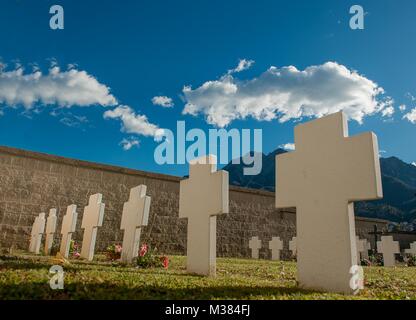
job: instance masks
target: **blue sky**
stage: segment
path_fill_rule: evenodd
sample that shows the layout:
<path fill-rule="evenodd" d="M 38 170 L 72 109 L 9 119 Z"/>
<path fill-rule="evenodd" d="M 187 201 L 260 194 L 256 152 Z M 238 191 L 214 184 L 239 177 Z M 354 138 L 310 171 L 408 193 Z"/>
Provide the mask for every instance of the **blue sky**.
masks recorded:
<path fill-rule="evenodd" d="M 86 103 L 85 107 L 73 103 L 62 107 L 59 102 L 47 104 L 40 99 L 27 106 L 4 100 L 0 103 L 0 145 L 4 145 L 80 159 L 176 175 L 188 174 L 186 166 L 174 165 L 160 166 L 154 162 L 153 153 L 157 144 L 151 134 L 127 133 L 120 118 L 104 119 L 103 113 L 125 104 L 137 116 L 146 116 L 148 122 L 160 128 L 176 129 L 176 120 L 185 120 L 187 128 L 213 129 L 220 124 L 207 121 L 207 114 L 204 104 L 195 115 L 182 113 L 187 102 L 199 102 L 211 97 L 212 92 L 195 92 L 188 96 L 183 91 L 185 85 L 195 90 L 208 81 L 229 82 L 222 77 L 243 59 L 255 61 L 247 70 L 233 73 L 231 83 L 243 87 L 247 81 L 260 78 L 272 66 L 279 68 L 293 65 L 300 71 L 316 65 L 320 71 L 326 62 L 332 61 L 352 72 L 356 70 L 362 84 L 369 80 L 385 90 L 384 98 L 393 99 L 394 114 L 390 116 L 383 115 L 382 111 L 365 115 L 361 124 L 354 120 L 350 122 L 350 134 L 371 130 L 378 135 L 382 156 L 396 156 L 410 163 L 416 161 L 416 124 L 402 117 L 411 112 L 416 105 L 412 98 L 416 93 L 415 79 L 416 33 L 416 3 L 412 1 L 264 1 L 129 1 L 89 0 L 53 1 L 8 0 L 1 3 L 0 18 L 0 61 L 8 66 L 2 72 L 12 72 L 19 63 L 30 74 L 35 63 L 45 76 L 53 63 L 58 64 L 62 73 L 70 63 L 76 71 L 84 71 L 108 91 L 100 94 L 116 98 L 117 103 Z M 229 120 L 226 128 L 263 128 L 263 151 L 267 153 L 286 143 L 293 142 L 293 126 L 300 121 L 306 121 L 308 117 L 279 122 L 279 116 L 269 121 L 248 116 Z M 49 8 L 54 4 L 61 4 L 65 11 L 65 30 L 51 30 L 49 26 Z M 366 12 L 364 30 L 349 29 L 349 8 L 354 4 L 360 4 Z M 166 108 L 152 104 L 152 98 L 156 96 L 171 97 L 174 107 Z M 139 145 L 125 151 L 119 143 L 125 139 L 139 140 Z M 336 88 L 331 94 L 331 99 L 341 102 Z M 312 75 L 308 83 L 313 88 L 316 83 Z M 291 94 L 299 94 L 299 90 L 291 86 Z M 233 97 L 237 102 L 246 103 L 242 97 Z M 404 104 L 407 110 L 398 109 Z M 324 74 L 332 75 L 333 69 Z M 254 89 L 247 89 L 250 95 Z"/>

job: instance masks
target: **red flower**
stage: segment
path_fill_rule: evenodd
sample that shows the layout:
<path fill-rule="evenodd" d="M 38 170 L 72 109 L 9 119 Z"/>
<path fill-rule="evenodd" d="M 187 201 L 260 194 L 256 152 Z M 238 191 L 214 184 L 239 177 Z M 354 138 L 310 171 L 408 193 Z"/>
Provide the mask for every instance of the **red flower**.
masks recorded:
<path fill-rule="evenodd" d="M 165 269 L 168 269 L 169 265 L 169 258 L 166 256 L 162 256 L 161 258 L 162 264 Z"/>
<path fill-rule="evenodd" d="M 140 249 L 139 254 L 140 257 L 143 257 L 148 252 L 148 248 L 147 244 L 143 244 Z"/>

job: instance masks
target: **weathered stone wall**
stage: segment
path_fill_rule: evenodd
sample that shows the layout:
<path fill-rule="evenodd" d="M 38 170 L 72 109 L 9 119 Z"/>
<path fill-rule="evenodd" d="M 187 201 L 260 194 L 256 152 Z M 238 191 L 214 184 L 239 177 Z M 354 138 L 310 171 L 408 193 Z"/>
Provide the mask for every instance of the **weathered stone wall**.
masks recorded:
<path fill-rule="evenodd" d="M 128 200 L 129 189 L 140 184 L 145 184 L 152 199 L 150 211 L 149 224 L 142 232 L 142 240 L 158 247 L 159 251 L 169 254 L 184 254 L 186 249 L 186 220 L 178 218 L 179 177 L 151 173 L 69 159 L 4 147 L 0 147 L 0 247 L 27 248 L 31 226 L 36 216 L 41 212 L 48 212 L 50 208 L 58 208 L 58 230 L 60 230 L 61 222 L 67 206 L 74 203 L 78 206 L 78 218 L 77 231 L 73 238 L 79 242 L 82 238 L 81 223 L 84 207 L 88 202 L 89 196 L 95 193 L 102 193 L 106 206 L 103 227 L 99 229 L 97 240 L 97 249 L 101 250 L 111 243 L 121 243 L 123 233 L 119 230 L 123 203 Z M 272 236 L 280 236 L 284 241 L 284 256 L 288 256 L 288 242 L 295 234 L 295 210 L 278 210 L 274 208 L 274 194 L 269 192 L 230 187 L 230 213 L 217 218 L 217 246 L 218 256 L 246 257 L 250 255 L 247 243 L 252 236 L 259 236 L 264 244 L 259 256 L 269 258 L 268 242 Z M 376 223 L 381 230 L 385 225 L 385 221 L 356 218 L 357 233 L 362 237 L 368 237 L 368 233 Z"/>

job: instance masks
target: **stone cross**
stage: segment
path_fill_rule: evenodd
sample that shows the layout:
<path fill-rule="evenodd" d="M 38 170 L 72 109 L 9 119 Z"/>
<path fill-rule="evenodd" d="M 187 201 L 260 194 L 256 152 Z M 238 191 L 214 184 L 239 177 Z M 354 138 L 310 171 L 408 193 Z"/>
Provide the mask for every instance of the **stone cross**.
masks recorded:
<path fill-rule="evenodd" d="M 190 175 L 188 179 L 180 181 L 179 212 L 179 218 L 188 218 L 187 233 L 187 268 L 188 272 L 204 275 L 216 275 L 216 215 L 228 213 L 229 209 L 229 177 L 227 171 L 216 171 L 216 157 L 212 155 L 208 155 L 190 161 L 189 166 Z"/>
<path fill-rule="evenodd" d="M 102 201 L 102 194 L 98 194 L 90 195 L 88 206 L 85 207 L 81 227 L 84 231 L 82 246 L 80 256 L 85 259 L 92 261 L 94 256 L 95 245 L 97 232 L 98 228 L 102 226 L 104 215 L 105 205 Z"/>
<path fill-rule="evenodd" d="M 63 257 L 68 258 L 69 254 L 71 239 L 72 239 L 72 235 L 76 230 L 76 226 L 78 214 L 76 210 L 77 210 L 77 206 L 74 204 L 67 206 L 67 210 L 62 222 L 61 233 L 62 236 L 60 248 L 60 252 Z"/>
<path fill-rule="evenodd" d="M 39 216 L 36 216 L 31 228 L 31 233 L 29 245 L 28 251 L 30 252 L 34 252 L 35 242 L 36 244 L 37 240 L 36 238 L 38 234 L 38 222 Z"/>
<path fill-rule="evenodd" d="M 369 260 L 369 255 L 368 253 L 370 249 L 371 251 L 371 246 L 370 242 L 366 239 L 363 239 L 364 243 L 364 247 L 365 249 L 363 253 L 361 254 L 363 258 L 364 259 Z"/>
<path fill-rule="evenodd" d="M 384 233 L 382 231 L 378 231 L 377 225 L 375 225 L 377 224 L 373 225 L 373 230 L 374 231 L 370 232 L 367 233 L 374 236 L 374 252 L 378 253 L 377 252 L 377 243 L 379 234 L 380 236 Z"/>
<path fill-rule="evenodd" d="M 405 249 L 405 253 L 409 254 L 413 256 L 415 256 L 416 254 L 416 241 L 410 244 L 410 249 Z"/>
<path fill-rule="evenodd" d="M 289 249 L 292 253 L 292 256 L 296 256 L 297 254 L 297 238 L 295 237 L 293 237 L 292 240 L 289 241 Z"/>
<path fill-rule="evenodd" d="M 250 241 L 249 242 L 249 247 L 251 250 L 253 260 L 254 259 L 259 259 L 259 250 L 261 249 L 262 245 L 261 240 L 256 236 L 257 237 L 252 237 Z"/>
<path fill-rule="evenodd" d="M 51 251 L 53 245 L 54 235 L 56 231 L 57 219 L 56 212 L 57 214 L 57 209 L 53 208 L 54 209 L 50 209 L 46 224 L 45 241 L 44 253 L 45 255 L 49 255 Z"/>
<path fill-rule="evenodd" d="M 123 243 L 122 248 L 121 261 L 125 263 L 131 263 L 138 255 L 141 231 L 141 227 L 146 226 L 148 222 L 151 198 L 145 194 L 147 189 L 146 185 L 140 185 L 131 189 L 128 202 L 125 202 L 124 204 L 121 222 L 121 230 L 124 230 Z"/>
<path fill-rule="evenodd" d="M 377 250 L 378 252 L 383 254 L 383 258 L 384 266 L 387 267 L 391 267 L 395 266 L 395 254 L 400 252 L 399 246 L 399 242 L 397 241 L 393 241 L 393 236 L 382 236 L 380 241 L 377 242 Z"/>
<path fill-rule="evenodd" d="M 32 226 L 31 234 L 31 238 L 29 247 L 29 251 L 33 253 L 38 254 L 40 253 L 40 249 L 42 238 L 42 236 L 45 230 L 45 225 L 46 221 L 45 217 L 45 213 L 40 213 L 35 219 L 35 220 Z"/>
<path fill-rule="evenodd" d="M 364 259 L 368 260 L 368 244 L 367 239 L 359 239 L 359 236 L 356 236 L 356 240 L 357 256 L 357 264 L 360 265 L 361 258 Z"/>
<path fill-rule="evenodd" d="M 354 201 L 358 201 L 382 198 L 382 190 L 377 140 L 376 135 L 370 132 L 348 138 L 347 118 L 342 111 L 334 114 L 296 126 L 295 131 L 295 151 L 276 156 L 276 208 L 296 207 L 297 237 L 298 242 L 297 253 L 298 281 L 301 287 L 349 294 L 358 292 L 350 287 L 350 269 L 357 264 L 354 213 Z"/>
<path fill-rule="evenodd" d="M 269 248 L 272 252 L 272 260 L 276 260 L 276 261 L 280 260 L 280 253 L 283 248 L 283 243 L 280 239 L 280 237 L 272 237 L 272 239 L 273 240 L 269 241 Z"/>
<path fill-rule="evenodd" d="M 371 250 L 371 243 L 367 240 L 366 239 L 367 251 Z"/>

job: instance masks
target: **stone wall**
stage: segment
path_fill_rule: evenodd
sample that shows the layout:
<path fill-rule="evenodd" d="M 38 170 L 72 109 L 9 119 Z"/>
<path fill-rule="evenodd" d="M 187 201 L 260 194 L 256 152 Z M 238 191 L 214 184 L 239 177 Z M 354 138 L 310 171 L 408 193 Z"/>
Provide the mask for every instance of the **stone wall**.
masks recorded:
<path fill-rule="evenodd" d="M 178 219 L 179 191 L 180 178 L 76 160 L 4 147 L 0 147 L 0 246 L 27 249 L 31 226 L 36 216 L 41 212 L 47 212 L 51 208 L 58 208 L 58 230 L 60 230 L 61 222 L 67 206 L 74 203 L 78 206 L 78 218 L 77 231 L 73 238 L 79 242 L 82 238 L 81 223 L 84 206 L 88 203 L 89 196 L 95 193 L 102 193 L 106 206 L 103 227 L 99 229 L 97 240 L 97 249 L 101 250 L 111 243 L 121 243 L 123 233 L 119 230 L 123 203 L 128 200 L 129 189 L 140 184 L 147 185 L 148 195 L 152 196 L 149 224 L 142 232 L 142 240 L 158 247 L 159 251 L 169 254 L 184 254 L 186 249 L 186 219 Z M 263 248 L 260 253 L 261 258 L 269 258 L 268 242 L 272 236 L 280 236 L 284 241 L 284 256 L 288 256 L 288 242 L 295 234 L 295 210 L 278 210 L 274 208 L 274 193 L 235 187 L 230 187 L 230 213 L 217 218 L 217 256 L 249 257 L 248 241 L 253 236 L 259 236 L 263 243 Z M 372 230 L 373 224 L 378 224 L 379 230 L 386 227 L 386 221 L 356 218 L 357 233 L 362 237 L 368 237 L 367 232 Z"/>

